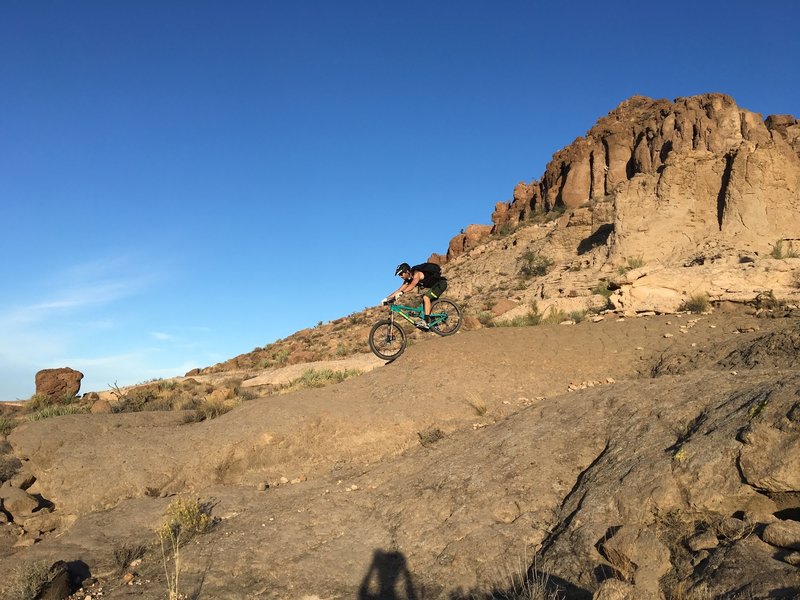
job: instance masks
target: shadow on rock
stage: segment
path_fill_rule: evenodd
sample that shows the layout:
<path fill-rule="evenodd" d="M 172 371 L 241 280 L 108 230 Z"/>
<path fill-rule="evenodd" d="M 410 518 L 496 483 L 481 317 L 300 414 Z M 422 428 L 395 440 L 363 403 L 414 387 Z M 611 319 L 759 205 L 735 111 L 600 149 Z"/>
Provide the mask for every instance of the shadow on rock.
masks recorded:
<path fill-rule="evenodd" d="M 418 600 L 411 574 L 408 569 L 405 557 L 402 553 L 395 551 L 386 552 L 382 550 L 376 550 L 371 564 L 359 588 L 358 600 Z"/>

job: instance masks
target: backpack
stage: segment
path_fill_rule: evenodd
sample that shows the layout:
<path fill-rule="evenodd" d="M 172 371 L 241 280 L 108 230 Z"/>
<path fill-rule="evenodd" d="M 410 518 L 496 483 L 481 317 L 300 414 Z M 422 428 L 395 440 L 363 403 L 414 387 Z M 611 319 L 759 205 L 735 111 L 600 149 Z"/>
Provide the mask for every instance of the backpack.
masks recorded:
<path fill-rule="evenodd" d="M 427 262 L 412 267 L 412 271 L 420 271 L 426 274 L 431 276 L 434 281 L 438 281 L 438 279 L 442 278 L 441 268 L 438 264 Z"/>
<path fill-rule="evenodd" d="M 412 270 L 416 271 L 420 271 L 434 275 L 440 278 L 441 274 L 441 268 L 438 264 L 427 262 L 412 267 Z"/>

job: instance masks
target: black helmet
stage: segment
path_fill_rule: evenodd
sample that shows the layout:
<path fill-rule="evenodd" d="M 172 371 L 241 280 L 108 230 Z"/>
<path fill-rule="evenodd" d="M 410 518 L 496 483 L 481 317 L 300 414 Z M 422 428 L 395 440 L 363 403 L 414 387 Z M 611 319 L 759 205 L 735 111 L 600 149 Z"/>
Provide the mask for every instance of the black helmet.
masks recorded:
<path fill-rule="evenodd" d="M 397 266 L 395 273 L 395 275 L 398 275 L 403 272 L 410 271 L 411 269 L 410 265 L 407 263 L 403 262 Z"/>

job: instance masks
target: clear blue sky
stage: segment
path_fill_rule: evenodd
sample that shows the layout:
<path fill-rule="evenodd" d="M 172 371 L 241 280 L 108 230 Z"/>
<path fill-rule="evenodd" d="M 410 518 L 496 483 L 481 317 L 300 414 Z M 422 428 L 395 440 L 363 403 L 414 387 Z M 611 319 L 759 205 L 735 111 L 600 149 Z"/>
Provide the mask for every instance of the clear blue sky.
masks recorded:
<path fill-rule="evenodd" d="M 227 359 L 305 328 L 373 305 L 396 286 L 392 268 L 400 261 L 417 262 L 446 249 L 450 238 L 469 223 L 488 223 L 495 202 L 510 199 L 515 183 L 539 178 L 552 154 L 585 132 L 620 101 L 634 94 L 671 98 L 713 91 L 731 94 L 741 106 L 758 112 L 800 114 L 800 2 L 738 1 L 608 2 L 299 0 L 274 1 L 130 0 L 0 0 L 0 401 L 31 396 L 36 370 L 67 365 L 85 372 L 83 392 L 172 375 Z"/>

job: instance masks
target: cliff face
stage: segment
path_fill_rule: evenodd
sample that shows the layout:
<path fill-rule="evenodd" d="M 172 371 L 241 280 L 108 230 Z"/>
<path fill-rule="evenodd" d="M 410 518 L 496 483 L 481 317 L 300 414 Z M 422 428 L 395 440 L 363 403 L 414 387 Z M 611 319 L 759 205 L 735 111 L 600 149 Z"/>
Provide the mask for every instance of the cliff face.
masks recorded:
<path fill-rule="evenodd" d="M 538 212 L 581 207 L 604 200 L 613 200 L 613 233 L 610 255 L 627 256 L 640 253 L 645 258 L 664 260 L 708 243 L 731 243 L 741 248 L 761 250 L 777 239 L 800 237 L 800 120 L 788 115 L 773 115 L 762 121 L 761 115 L 738 107 L 731 97 L 720 94 L 708 94 L 667 101 L 637 96 L 624 101 L 580 138 L 554 155 L 540 180 L 516 185 L 511 201 L 498 203 L 492 216 L 493 226 L 472 226 L 451 240 L 446 256 L 434 255 L 434 259 L 444 263 L 472 248 L 491 233 L 517 226 Z"/>

